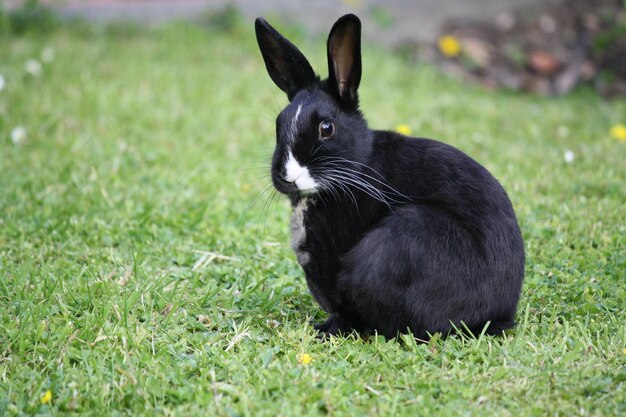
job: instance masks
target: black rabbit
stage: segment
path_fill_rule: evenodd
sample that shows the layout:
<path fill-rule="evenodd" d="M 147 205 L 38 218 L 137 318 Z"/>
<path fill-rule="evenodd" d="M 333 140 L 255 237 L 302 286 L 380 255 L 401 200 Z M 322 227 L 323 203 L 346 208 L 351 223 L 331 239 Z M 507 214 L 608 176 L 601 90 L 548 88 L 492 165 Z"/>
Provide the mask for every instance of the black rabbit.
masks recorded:
<path fill-rule="evenodd" d="M 524 275 L 524 249 L 519 227 L 511 204 L 503 188 L 485 168 L 457 149 L 434 140 L 406 137 L 390 131 L 370 130 L 359 108 L 357 90 L 361 79 L 360 20 L 354 14 L 342 16 L 334 25 L 327 40 L 329 78 L 321 81 L 300 51 L 262 18 L 255 21 L 257 39 L 269 76 L 287 95 L 290 103 L 279 115 L 276 122 L 277 140 L 271 167 L 272 180 L 276 189 L 290 198 L 293 208 L 291 223 L 292 244 L 312 295 L 330 317 L 315 328 L 323 334 L 347 333 L 355 330 L 364 336 L 376 332 L 390 338 L 408 330 L 421 340 L 437 332 L 447 335 L 455 328 L 479 332 L 488 324 L 487 334 L 497 334 L 515 325 L 514 318 Z"/>

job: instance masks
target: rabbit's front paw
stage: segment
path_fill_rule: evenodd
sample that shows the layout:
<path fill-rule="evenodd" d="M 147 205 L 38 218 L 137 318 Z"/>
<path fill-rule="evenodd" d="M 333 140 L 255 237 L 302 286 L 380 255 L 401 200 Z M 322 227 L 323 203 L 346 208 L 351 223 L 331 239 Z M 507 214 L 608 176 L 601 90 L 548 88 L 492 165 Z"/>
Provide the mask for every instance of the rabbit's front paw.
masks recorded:
<path fill-rule="evenodd" d="M 321 333 L 325 333 L 329 330 L 334 319 L 334 316 L 330 316 L 326 321 L 322 323 L 314 324 L 314 329 Z"/>
<path fill-rule="evenodd" d="M 353 330 L 351 326 L 344 321 L 339 315 L 333 314 L 325 322 L 318 324 L 314 325 L 314 327 L 318 332 L 317 337 L 321 339 L 325 339 L 329 336 L 338 336 L 344 334 L 344 335 L 349 333 Z"/>

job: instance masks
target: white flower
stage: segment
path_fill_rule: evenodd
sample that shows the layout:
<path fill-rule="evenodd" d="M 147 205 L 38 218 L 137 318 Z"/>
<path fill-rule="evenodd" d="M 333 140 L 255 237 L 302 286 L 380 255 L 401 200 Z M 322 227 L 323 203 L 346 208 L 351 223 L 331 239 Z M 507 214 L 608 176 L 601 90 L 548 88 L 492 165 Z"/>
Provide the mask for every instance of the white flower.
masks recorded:
<path fill-rule="evenodd" d="M 55 53 L 54 49 L 47 47 L 42 51 L 41 56 L 41 60 L 46 63 L 52 62 L 53 61 L 55 57 Z"/>
<path fill-rule="evenodd" d="M 35 59 L 30 59 L 26 61 L 25 65 L 25 69 L 27 73 L 34 77 L 37 77 L 41 75 L 43 69 L 41 63 Z"/>
<path fill-rule="evenodd" d="M 17 126 L 12 130 L 11 135 L 11 139 L 13 143 L 17 145 L 24 141 L 26 139 L 27 133 L 26 129 L 22 126 Z"/>
<path fill-rule="evenodd" d="M 1 73 L 0 75 L 0 92 L 4 90 L 6 84 L 4 76 Z"/>
<path fill-rule="evenodd" d="M 564 154 L 564 159 L 566 163 L 571 163 L 574 161 L 575 157 L 575 155 L 573 151 L 571 150 L 566 150 Z"/>

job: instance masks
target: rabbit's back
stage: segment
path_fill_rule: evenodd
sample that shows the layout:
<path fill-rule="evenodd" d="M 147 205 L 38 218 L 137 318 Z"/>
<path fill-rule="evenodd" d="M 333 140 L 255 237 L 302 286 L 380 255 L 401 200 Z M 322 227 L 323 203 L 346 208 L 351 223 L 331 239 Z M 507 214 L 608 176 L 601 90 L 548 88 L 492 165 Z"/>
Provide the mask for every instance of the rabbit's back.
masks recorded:
<path fill-rule="evenodd" d="M 344 298 L 344 304 L 349 312 L 343 314 L 361 318 L 361 333 L 374 331 L 390 337 L 409 329 L 421 339 L 438 331 L 447 334 L 451 329 L 452 323 L 460 328 L 462 323 L 479 332 L 488 321 L 495 323 L 513 323 L 523 272 L 523 262 L 503 264 L 504 255 L 495 252 L 486 257 L 485 250 L 453 215 L 436 207 L 418 204 L 397 209 L 394 215 L 387 216 L 373 228 L 343 257 L 337 287 Z"/>
<path fill-rule="evenodd" d="M 492 331 L 512 327 L 524 273 L 524 255 L 522 239 L 511 204 L 502 187 L 487 170 L 457 149 L 436 141 L 404 137 L 387 132 L 376 132 L 373 164 L 391 186 L 407 196 L 412 201 L 384 212 L 343 257 L 337 287 L 346 299 L 344 304 L 355 308 L 343 314 L 361 317 L 362 332 L 374 330 L 389 336 L 411 329 L 417 336 L 426 337 L 426 333 L 451 331 L 452 324 L 462 327 L 461 322 L 471 329 L 480 331 L 488 321 L 492 322 Z"/>
<path fill-rule="evenodd" d="M 441 227 L 449 227 L 452 221 L 472 244 L 458 254 L 471 254 L 479 258 L 497 274 L 501 270 L 513 270 L 516 282 L 521 285 L 524 273 L 524 251 L 521 233 L 510 199 L 502 186 L 487 169 L 458 149 L 435 140 L 405 137 L 391 132 L 380 131 L 375 134 L 372 162 L 390 184 L 410 199 L 409 205 L 427 208 L 429 217 L 441 212 Z M 433 217 L 430 223 L 439 224 Z M 445 230 L 441 230 L 442 235 L 446 235 Z"/>

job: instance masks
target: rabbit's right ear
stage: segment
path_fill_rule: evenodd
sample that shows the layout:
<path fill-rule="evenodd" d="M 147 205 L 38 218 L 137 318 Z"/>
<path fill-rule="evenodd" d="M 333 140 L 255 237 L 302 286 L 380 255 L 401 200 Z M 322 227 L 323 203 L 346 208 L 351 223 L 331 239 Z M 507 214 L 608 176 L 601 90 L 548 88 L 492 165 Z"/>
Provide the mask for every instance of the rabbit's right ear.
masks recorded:
<path fill-rule="evenodd" d="M 285 92 L 291 102 L 297 92 L 307 87 L 315 82 L 317 78 L 311 66 L 307 60 L 297 47 L 279 33 L 264 19 L 260 17 L 255 20 L 255 28 L 257 41 L 265 63 L 266 68 L 271 78 L 279 88 Z"/>

